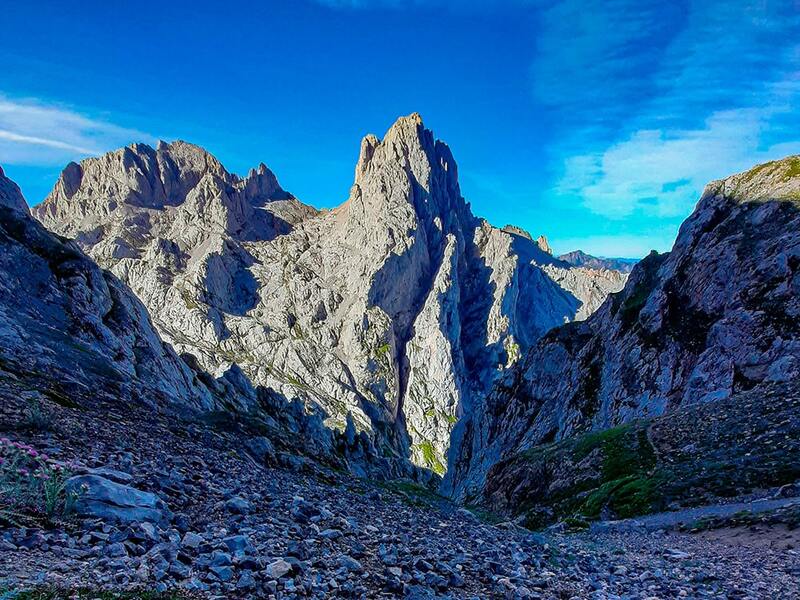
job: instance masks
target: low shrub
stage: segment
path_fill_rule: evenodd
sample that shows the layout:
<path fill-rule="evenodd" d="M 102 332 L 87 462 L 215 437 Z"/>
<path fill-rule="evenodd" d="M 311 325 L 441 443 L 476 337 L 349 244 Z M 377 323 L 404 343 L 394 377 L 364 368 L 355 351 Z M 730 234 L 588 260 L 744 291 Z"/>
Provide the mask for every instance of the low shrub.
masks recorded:
<path fill-rule="evenodd" d="M 45 409 L 41 401 L 37 399 L 33 399 L 29 401 L 24 414 L 23 428 L 37 432 L 53 431 L 53 422 L 51 413 Z"/>
<path fill-rule="evenodd" d="M 0 522 L 16 526 L 39 525 L 52 525 L 70 516 L 77 496 L 66 490 L 66 483 L 72 474 L 68 466 L 38 451 L 32 446 L 0 437 Z"/>

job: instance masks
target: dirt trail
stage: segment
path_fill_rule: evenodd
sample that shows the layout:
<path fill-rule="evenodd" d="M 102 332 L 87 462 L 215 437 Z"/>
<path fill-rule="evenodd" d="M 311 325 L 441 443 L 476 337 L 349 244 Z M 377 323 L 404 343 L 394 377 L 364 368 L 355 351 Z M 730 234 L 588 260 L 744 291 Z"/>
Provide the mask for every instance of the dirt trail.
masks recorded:
<path fill-rule="evenodd" d="M 669 512 L 664 512 L 646 516 L 615 521 L 604 521 L 593 523 L 590 528 L 591 533 L 618 532 L 637 530 L 654 531 L 660 529 L 672 528 L 679 525 L 687 525 L 703 517 L 727 517 L 744 511 L 756 514 L 795 505 L 800 505 L 800 497 L 792 498 L 768 498 L 750 501 L 718 505 L 710 505 Z"/>

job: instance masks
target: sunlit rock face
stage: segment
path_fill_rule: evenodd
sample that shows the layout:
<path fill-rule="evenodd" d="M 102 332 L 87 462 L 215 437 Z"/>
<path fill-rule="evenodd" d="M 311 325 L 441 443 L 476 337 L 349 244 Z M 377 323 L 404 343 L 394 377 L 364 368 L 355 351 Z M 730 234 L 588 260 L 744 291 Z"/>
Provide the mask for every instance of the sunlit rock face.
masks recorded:
<path fill-rule="evenodd" d="M 49 197 L 33 212 L 49 229 L 75 239 L 89 254 L 131 286 L 147 308 L 158 331 L 179 351 L 194 355 L 202 367 L 216 374 L 236 363 L 254 384 L 269 386 L 289 397 L 298 396 L 325 409 L 329 423 L 343 429 L 349 412 L 358 429 L 368 432 L 384 454 L 406 457 L 441 474 L 445 469 L 452 427 L 491 386 L 497 377 L 552 327 L 589 315 L 610 292 L 622 289 L 626 276 L 615 271 L 577 268 L 552 256 L 526 235 L 498 229 L 474 217 L 460 192 L 456 164 L 448 147 L 433 137 L 416 114 L 399 119 L 381 140 L 371 135 L 363 139 L 349 199 L 335 210 L 318 212 L 283 190 L 274 175 L 263 165 L 243 179 L 231 174 L 203 149 L 181 142 L 150 147 L 137 144 L 66 168 Z"/>
<path fill-rule="evenodd" d="M 603 429 L 636 419 L 662 415 L 679 406 L 722 399 L 764 384 L 792 381 L 800 377 L 800 157 L 791 157 L 709 184 L 693 213 L 682 226 L 672 251 L 667 254 L 652 253 L 635 266 L 622 292 L 607 299 L 600 309 L 584 322 L 570 324 L 549 332 L 514 368 L 507 371 L 484 401 L 476 404 L 454 435 L 451 466 L 444 488 L 459 498 L 481 495 L 492 466 L 537 445 L 562 439 L 590 429 Z"/>

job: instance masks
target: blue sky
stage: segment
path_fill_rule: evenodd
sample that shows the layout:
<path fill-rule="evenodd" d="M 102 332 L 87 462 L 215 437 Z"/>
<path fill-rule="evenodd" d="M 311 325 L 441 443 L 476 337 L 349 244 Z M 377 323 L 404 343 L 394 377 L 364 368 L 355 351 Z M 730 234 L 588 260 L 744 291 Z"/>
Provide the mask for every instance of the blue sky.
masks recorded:
<path fill-rule="evenodd" d="M 346 200 L 362 135 L 372 132 L 381 136 L 397 116 L 418 111 L 437 136 L 449 143 L 459 164 L 462 190 L 475 212 L 497 225 L 516 223 L 535 235 L 545 233 L 558 253 L 577 248 L 605 256 L 641 256 L 650 249 L 667 250 L 706 182 L 800 150 L 800 0 L 767 1 L 531 0 L 470 1 L 330 0 L 249 3 L 153 2 L 124 3 L 84 1 L 66 11 L 61 3 L 0 1 L 3 27 L 0 49 L 0 164 L 20 185 L 32 205 L 45 197 L 65 163 L 136 141 L 184 139 L 204 146 L 234 172 L 243 173 L 262 160 L 276 172 L 283 186 L 308 203 L 330 207 Z"/>

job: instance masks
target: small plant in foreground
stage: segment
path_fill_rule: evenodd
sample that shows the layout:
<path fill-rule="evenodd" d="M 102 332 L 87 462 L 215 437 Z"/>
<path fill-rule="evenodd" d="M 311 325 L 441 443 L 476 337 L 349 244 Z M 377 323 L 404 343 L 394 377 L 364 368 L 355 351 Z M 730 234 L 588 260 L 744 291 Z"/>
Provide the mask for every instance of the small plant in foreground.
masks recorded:
<path fill-rule="evenodd" d="M 45 409 L 41 401 L 37 399 L 32 399 L 28 401 L 28 405 L 25 411 L 25 419 L 23 423 L 25 429 L 38 432 L 53 431 L 53 422 L 51 414 Z"/>
<path fill-rule="evenodd" d="M 66 465 L 38 451 L 32 446 L 0 437 L 0 521 L 16 526 L 28 525 L 38 523 L 47 525 L 70 516 L 77 498 L 75 493 L 66 490 L 66 483 L 72 473 Z"/>

